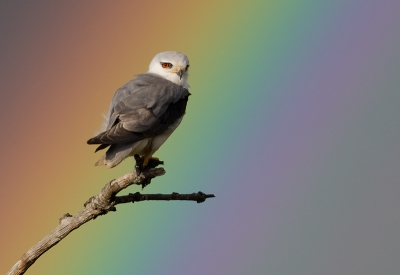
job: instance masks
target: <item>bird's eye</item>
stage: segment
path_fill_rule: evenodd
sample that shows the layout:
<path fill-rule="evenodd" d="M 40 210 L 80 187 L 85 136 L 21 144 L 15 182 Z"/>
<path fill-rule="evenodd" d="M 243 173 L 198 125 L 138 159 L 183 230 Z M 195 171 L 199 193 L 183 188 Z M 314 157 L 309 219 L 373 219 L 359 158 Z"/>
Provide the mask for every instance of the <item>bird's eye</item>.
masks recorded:
<path fill-rule="evenodd" d="M 173 65 L 170 63 L 166 63 L 162 62 L 161 64 L 162 68 L 172 68 Z"/>
<path fill-rule="evenodd" d="M 187 65 L 185 70 L 188 70 L 189 66 L 190 65 Z"/>

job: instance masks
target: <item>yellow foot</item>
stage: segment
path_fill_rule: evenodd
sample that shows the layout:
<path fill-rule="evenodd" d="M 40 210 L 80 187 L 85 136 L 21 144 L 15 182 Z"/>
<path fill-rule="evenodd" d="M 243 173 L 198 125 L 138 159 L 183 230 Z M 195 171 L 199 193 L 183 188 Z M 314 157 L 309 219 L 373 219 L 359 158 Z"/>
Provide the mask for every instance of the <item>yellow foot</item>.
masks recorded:
<path fill-rule="evenodd" d="M 134 156 L 136 163 L 135 168 L 138 175 L 145 171 L 146 170 L 150 170 L 148 169 L 154 168 L 161 164 L 162 165 L 165 163 L 161 161 L 158 158 L 154 157 L 147 158 L 143 157 L 140 157 L 140 156 L 136 154 Z"/>
<path fill-rule="evenodd" d="M 159 161 L 159 158 L 155 157 L 151 157 L 147 159 L 144 159 L 143 164 L 143 166 L 147 166 L 149 161 L 151 160 L 158 161 Z"/>

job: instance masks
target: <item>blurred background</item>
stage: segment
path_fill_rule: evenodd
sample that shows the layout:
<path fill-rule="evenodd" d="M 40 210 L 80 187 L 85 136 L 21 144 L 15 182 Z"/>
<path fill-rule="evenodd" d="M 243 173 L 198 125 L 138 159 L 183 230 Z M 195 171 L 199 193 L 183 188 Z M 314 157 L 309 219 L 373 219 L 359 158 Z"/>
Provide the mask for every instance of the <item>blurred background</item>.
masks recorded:
<path fill-rule="evenodd" d="M 134 163 L 130 158 L 112 170 L 93 166 L 100 156 L 86 141 L 98 132 L 114 92 L 138 73 L 146 72 L 153 56 L 160 51 L 175 50 L 185 53 L 190 59 L 190 98 L 186 115 L 181 125 L 155 155 L 165 161 L 166 175 L 154 180 L 143 193 L 190 193 L 200 191 L 217 195 L 201 205 L 191 202 L 145 202 L 118 206 L 118 211 L 101 217 L 84 225 L 46 253 L 28 270 L 27 274 L 322 274 L 400 274 L 400 183 L 400 119 L 400 2 L 387 0 L 223 1 L 24 1 L 0 1 L 0 140 L 0 208 L 0 273 L 5 274 L 28 249 L 57 226 L 59 218 L 66 213 L 75 214 L 89 197 L 98 193 L 107 182 L 132 170 Z M 141 191 L 139 187 L 131 186 L 125 193 Z"/>

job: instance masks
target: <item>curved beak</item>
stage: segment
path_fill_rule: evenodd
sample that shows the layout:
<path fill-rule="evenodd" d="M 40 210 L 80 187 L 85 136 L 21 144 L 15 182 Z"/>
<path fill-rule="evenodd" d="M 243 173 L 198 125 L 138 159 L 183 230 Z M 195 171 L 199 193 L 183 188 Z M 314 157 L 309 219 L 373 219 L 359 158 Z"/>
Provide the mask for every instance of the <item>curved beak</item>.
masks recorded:
<path fill-rule="evenodd" d="M 181 79 L 183 75 L 185 70 L 181 68 L 175 73 L 181 78 L 179 79 Z"/>

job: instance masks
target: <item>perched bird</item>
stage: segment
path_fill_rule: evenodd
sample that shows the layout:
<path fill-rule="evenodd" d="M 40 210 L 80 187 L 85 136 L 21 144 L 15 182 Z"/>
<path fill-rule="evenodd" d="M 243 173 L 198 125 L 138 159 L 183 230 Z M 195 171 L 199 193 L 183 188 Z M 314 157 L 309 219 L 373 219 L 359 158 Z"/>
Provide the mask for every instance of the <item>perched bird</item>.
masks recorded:
<path fill-rule="evenodd" d="M 174 51 L 160 52 L 152 59 L 147 73 L 138 75 L 132 80 L 117 90 L 112 99 L 109 110 L 105 131 L 88 140 L 87 144 L 100 144 L 96 151 L 108 148 L 105 154 L 94 165 L 104 165 L 109 168 L 114 167 L 127 157 L 137 154 L 143 159 L 144 167 L 154 154 L 180 124 L 185 113 L 189 94 L 187 81 L 188 75 L 189 61 L 185 54 Z"/>

